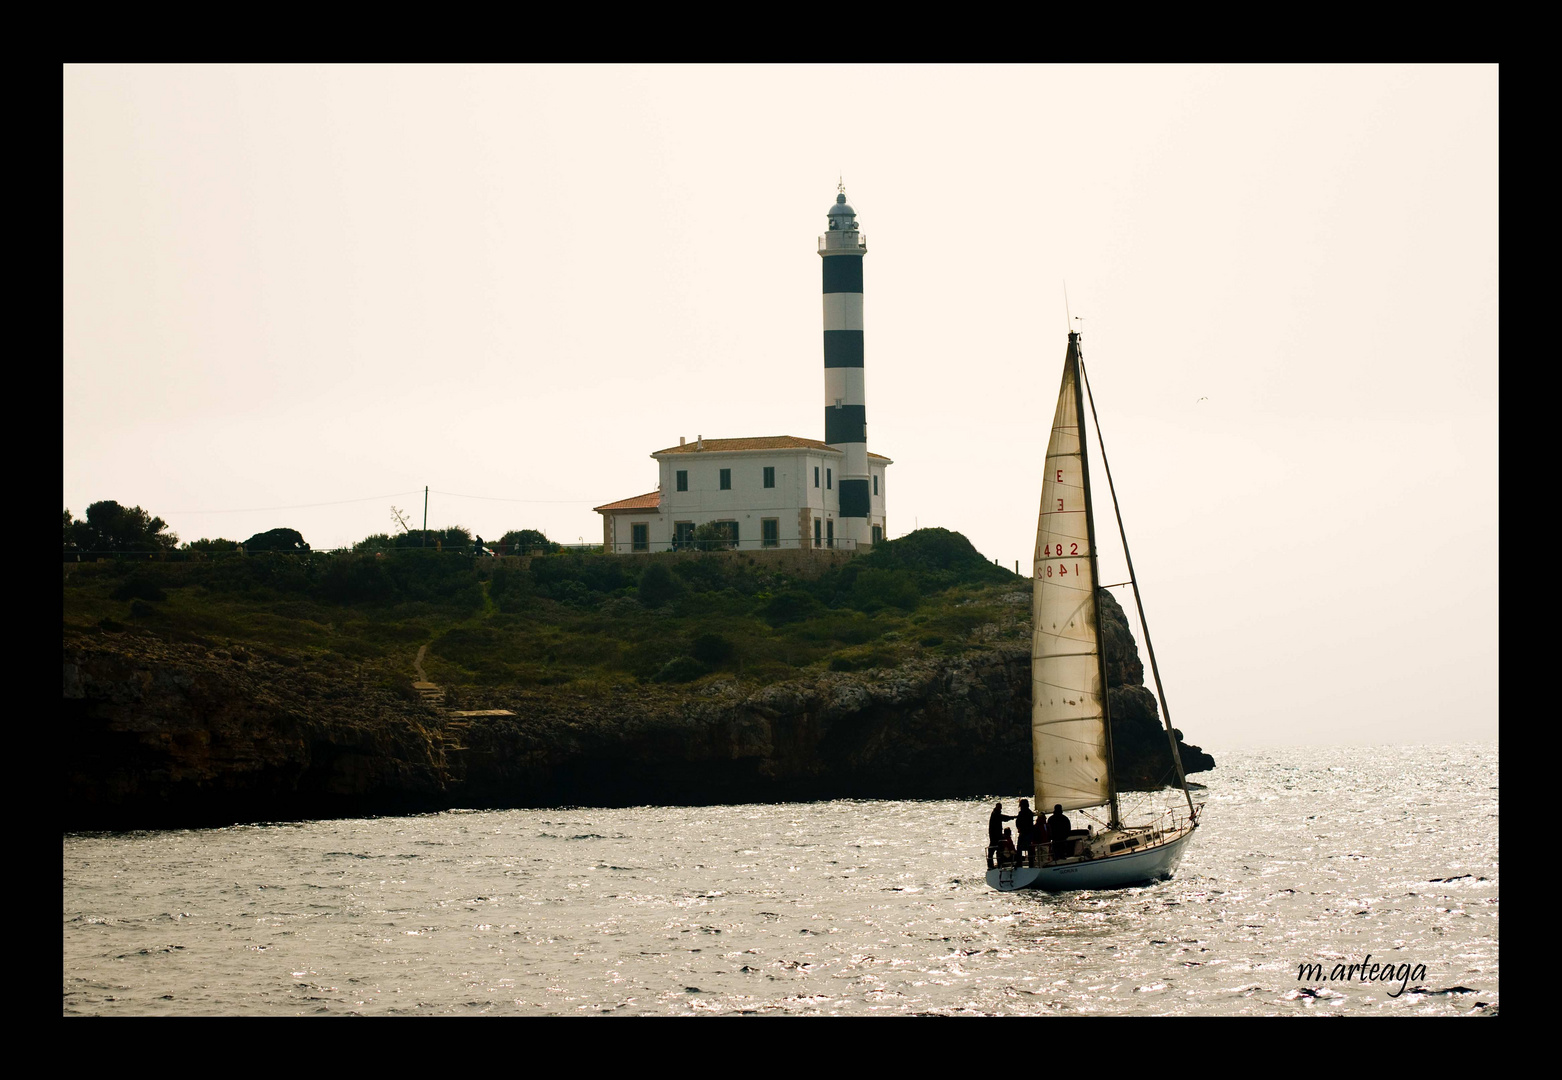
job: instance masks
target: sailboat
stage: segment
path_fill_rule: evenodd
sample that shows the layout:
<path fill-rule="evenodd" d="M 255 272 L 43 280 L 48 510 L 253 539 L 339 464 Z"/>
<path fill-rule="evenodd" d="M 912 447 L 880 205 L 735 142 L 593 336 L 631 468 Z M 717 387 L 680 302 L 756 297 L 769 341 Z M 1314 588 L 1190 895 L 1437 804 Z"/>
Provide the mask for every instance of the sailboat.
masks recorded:
<path fill-rule="evenodd" d="M 1108 817 L 1100 830 L 1071 828 L 1068 836 L 1039 842 L 1028 866 L 1008 857 L 986 872 L 987 884 L 998 890 L 1041 889 L 1052 891 L 1114 888 L 1148 883 L 1171 876 L 1198 825 L 1201 806 L 1194 803 L 1184 774 L 1124 534 L 1123 547 L 1178 781 L 1188 808 L 1168 808 L 1139 825 L 1123 822 L 1113 772 L 1109 703 L 1098 587 L 1096 531 L 1084 422 L 1085 378 L 1078 332 L 1070 332 L 1059 396 L 1047 449 L 1034 561 L 1032 664 L 1032 761 L 1038 823 L 1056 806 L 1067 812 L 1104 808 Z M 1123 527 L 1102 443 L 1102 461 L 1120 533 Z"/>

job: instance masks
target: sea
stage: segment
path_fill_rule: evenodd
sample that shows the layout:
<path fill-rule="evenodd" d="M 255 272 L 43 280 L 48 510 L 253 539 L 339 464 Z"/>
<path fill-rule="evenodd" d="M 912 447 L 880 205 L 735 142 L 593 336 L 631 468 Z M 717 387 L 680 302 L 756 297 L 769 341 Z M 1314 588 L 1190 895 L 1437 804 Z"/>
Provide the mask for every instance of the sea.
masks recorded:
<path fill-rule="evenodd" d="M 1449 746 L 1305 747 L 1222 751 L 1217 769 L 1197 775 L 1204 820 L 1173 878 L 1151 886 L 1105 891 L 999 893 L 985 884 L 985 829 L 993 802 L 1027 794 L 996 792 L 971 800 L 863 801 L 682 807 L 528 809 L 246 825 L 192 830 L 67 834 L 63 841 L 63 1010 L 66 1016 L 496 1016 L 905 1015 L 1149 1016 L 1496 1015 L 1499 1009 L 1498 746 L 1493 743 Z"/>

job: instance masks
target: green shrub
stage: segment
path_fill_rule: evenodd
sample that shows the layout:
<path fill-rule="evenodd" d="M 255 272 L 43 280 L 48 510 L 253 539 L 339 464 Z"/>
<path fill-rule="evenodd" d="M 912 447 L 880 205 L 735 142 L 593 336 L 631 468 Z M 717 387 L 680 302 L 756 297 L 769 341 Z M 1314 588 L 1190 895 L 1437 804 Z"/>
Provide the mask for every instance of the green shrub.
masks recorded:
<path fill-rule="evenodd" d="M 117 600 L 161 601 L 166 599 L 166 594 L 149 574 L 133 573 L 112 592 L 112 597 Z"/>
<path fill-rule="evenodd" d="M 789 589 L 774 596 L 759 609 L 760 616 L 772 626 L 779 626 L 809 618 L 816 614 L 822 606 L 811 593 L 798 589 Z"/>
<path fill-rule="evenodd" d="M 686 683 L 701 677 L 706 671 L 705 666 L 690 656 L 679 656 L 670 661 L 654 676 L 652 681 L 667 683 Z"/>
<path fill-rule="evenodd" d="M 869 568 L 858 572 L 851 588 L 850 599 L 851 605 L 859 610 L 873 610 L 885 606 L 897 607 L 909 612 L 915 609 L 922 601 L 914 575 L 906 570 L 888 570 Z"/>
<path fill-rule="evenodd" d="M 639 601 L 650 608 L 661 607 L 677 598 L 684 590 L 665 563 L 658 561 L 647 566 L 641 575 L 638 590 Z"/>
<path fill-rule="evenodd" d="M 720 666 L 733 655 L 734 648 L 731 642 L 719 634 L 713 633 L 704 633 L 693 640 L 690 650 L 692 656 L 702 663 L 714 668 Z"/>

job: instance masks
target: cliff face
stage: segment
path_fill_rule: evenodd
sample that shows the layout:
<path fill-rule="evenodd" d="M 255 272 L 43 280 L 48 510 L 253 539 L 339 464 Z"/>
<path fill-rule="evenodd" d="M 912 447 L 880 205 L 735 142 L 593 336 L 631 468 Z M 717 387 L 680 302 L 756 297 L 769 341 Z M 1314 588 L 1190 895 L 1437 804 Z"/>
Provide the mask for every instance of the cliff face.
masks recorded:
<path fill-rule="evenodd" d="M 215 650 L 134 633 L 66 633 L 64 653 L 65 829 L 117 829 L 430 811 L 458 807 L 677 804 L 784 801 L 823 798 L 943 798 L 1030 791 L 1030 654 L 1025 644 L 1002 643 L 952 659 L 921 659 L 893 669 L 816 675 L 755 690 L 728 680 L 690 691 L 649 684 L 586 696 L 567 687 L 489 692 L 484 704 L 516 715 L 454 720 L 440 710 L 360 680 L 261 659 L 240 648 Z M 1125 626 L 1107 653 L 1113 682 L 1114 744 L 1121 787 L 1158 787 L 1172 778 L 1170 753 L 1152 695 L 1134 682 L 1137 660 Z M 1210 756 L 1183 744 L 1182 760 L 1188 772 L 1214 767 Z"/>

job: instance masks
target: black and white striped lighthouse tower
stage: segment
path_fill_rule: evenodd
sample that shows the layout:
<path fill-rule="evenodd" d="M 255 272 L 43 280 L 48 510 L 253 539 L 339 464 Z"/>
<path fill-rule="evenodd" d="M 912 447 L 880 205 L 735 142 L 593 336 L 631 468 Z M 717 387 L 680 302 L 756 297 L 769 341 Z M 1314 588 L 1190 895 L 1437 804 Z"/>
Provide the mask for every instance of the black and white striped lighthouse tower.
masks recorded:
<path fill-rule="evenodd" d="M 834 205 L 828 210 L 828 232 L 819 238 L 818 252 L 823 264 L 823 315 L 826 404 L 824 441 L 844 454 L 839 482 L 839 534 L 863 547 L 871 543 L 870 510 L 870 479 L 866 441 L 863 318 L 863 260 L 867 247 L 841 183 Z"/>

